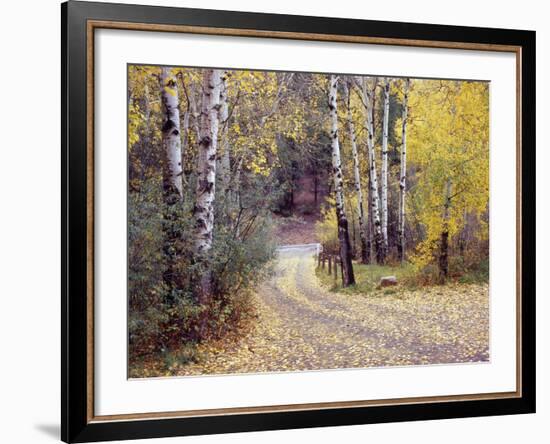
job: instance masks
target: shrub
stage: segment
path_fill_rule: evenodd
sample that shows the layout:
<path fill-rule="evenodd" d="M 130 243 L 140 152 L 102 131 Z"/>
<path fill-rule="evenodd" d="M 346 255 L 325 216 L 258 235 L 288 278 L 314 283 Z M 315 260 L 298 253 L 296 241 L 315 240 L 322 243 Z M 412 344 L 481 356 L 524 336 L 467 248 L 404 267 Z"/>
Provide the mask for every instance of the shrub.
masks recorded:
<path fill-rule="evenodd" d="M 320 220 L 315 225 L 315 231 L 318 238 L 323 247 L 323 251 L 330 254 L 338 254 L 339 252 L 338 227 L 336 214 L 334 210 L 334 199 L 327 199 L 327 204 L 322 207 Z"/>
<path fill-rule="evenodd" d="M 246 223 L 240 232 L 227 221 L 215 225 L 212 248 L 208 257 L 208 266 L 212 276 L 212 292 L 210 305 L 205 307 L 197 304 L 197 276 L 203 276 L 205 264 L 194 261 L 193 226 L 192 211 L 190 207 L 191 198 L 183 200 L 185 204 L 169 208 L 174 217 L 167 222 L 163 217 L 167 210 L 162 200 L 160 183 L 151 181 L 145 182 L 139 193 L 131 193 L 128 202 L 128 288 L 129 320 L 128 325 L 130 362 L 136 362 L 139 358 L 154 354 L 182 362 L 197 358 L 190 350 L 195 348 L 197 337 L 195 333 L 200 318 L 205 315 L 208 320 L 207 337 L 213 336 L 218 337 L 237 327 L 242 320 L 251 313 L 250 289 L 269 272 L 269 267 L 265 267 L 275 255 L 275 246 L 271 232 L 273 225 L 267 213 L 255 209 L 255 213 L 246 215 Z M 163 251 L 163 234 L 166 229 L 175 229 L 179 234 L 177 271 L 182 277 L 183 287 L 170 291 L 162 280 L 166 264 L 166 257 Z"/>

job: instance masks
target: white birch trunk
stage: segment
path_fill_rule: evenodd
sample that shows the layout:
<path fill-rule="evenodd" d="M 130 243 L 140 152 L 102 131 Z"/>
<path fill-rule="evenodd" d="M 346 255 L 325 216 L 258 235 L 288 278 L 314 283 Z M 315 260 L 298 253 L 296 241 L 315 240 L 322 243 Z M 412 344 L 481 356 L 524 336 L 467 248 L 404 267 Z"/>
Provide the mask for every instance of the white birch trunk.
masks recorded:
<path fill-rule="evenodd" d="M 369 180 L 370 178 L 369 188 L 371 201 L 370 206 L 372 218 L 372 228 L 374 236 L 375 250 L 378 263 L 385 263 L 385 249 L 382 236 L 380 216 L 380 209 L 376 163 L 376 159 L 374 149 L 374 106 L 373 106 L 375 87 L 369 88 L 367 78 L 362 78 L 362 96 L 366 106 L 367 122 L 367 146 L 369 165 Z"/>
<path fill-rule="evenodd" d="M 381 228 L 384 245 L 386 252 L 388 248 L 388 149 L 389 115 L 390 79 L 385 79 L 384 85 L 383 122 L 382 147 L 381 184 Z"/>
<path fill-rule="evenodd" d="M 189 179 L 188 174 L 189 176 L 188 154 L 190 142 L 189 132 L 189 128 L 191 115 L 191 104 L 189 94 L 185 85 L 185 81 L 183 75 L 179 76 L 181 85 L 181 89 L 185 96 L 186 100 L 186 104 L 182 119 L 181 143 L 182 161 L 182 167 L 183 171 L 182 178 L 183 185 L 186 187 L 188 185 Z"/>
<path fill-rule="evenodd" d="M 351 258 L 351 252 L 348 229 L 348 224 L 345 212 L 343 190 L 343 180 L 341 164 L 338 130 L 337 97 L 337 89 L 338 77 L 333 75 L 330 77 L 329 100 L 329 106 L 331 129 L 330 134 L 332 149 L 332 159 L 333 173 L 336 201 L 336 211 L 338 223 L 338 233 L 340 248 L 340 256 L 342 264 L 342 270 L 343 286 L 348 286 L 355 283 Z"/>
<path fill-rule="evenodd" d="M 206 337 L 208 326 L 209 306 L 211 302 L 212 290 L 212 276 L 210 267 L 209 252 L 212 248 L 214 221 L 214 209 L 217 155 L 219 120 L 220 96 L 221 87 L 224 80 L 223 71 L 215 69 L 203 69 L 202 96 L 198 148 L 197 169 L 196 200 L 193 212 L 195 221 L 195 260 L 200 266 L 197 277 L 198 289 L 197 301 L 202 309 L 199 316 L 196 340 L 200 340 Z"/>
<path fill-rule="evenodd" d="M 179 290 L 183 288 L 183 276 L 179 267 L 179 262 L 182 254 L 181 233 L 178 223 L 178 206 L 183 198 L 181 143 L 177 80 L 171 75 L 169 68 L 162 68 L 160 80 L 162 109 L 162 176 L 163 199 L 165 206 L 163 213 L 164 222 L 163 227 L 163 243 L 162 247 L 166 258 L 166 263 L 163 272 L 163 280 L 168 289 L 166 302 L 173 303 Z"/>
<path fill-rule="evenodd" d="M 333 75 L 330 79 L 329 102 L 331 129 L 332 159 L 334 185 L 336 200 L 336 206 L 338 215 L 344 212 L 343 189 L 343 182 L 341 166 L 340 152 L 338 134 L 337 96 L 337 87 L 338 77 Z"/>
<path fill-rule="evenodd" d="M 403 262 L 405 257 L 405 238 L 404 234 L 405 226 L 405 210 L 406 186 L 407 156 L 407 140 L 406 136 L 408 113 L 408 99 L 410 84 L 410 79 L 404 79 L 404 85 L 402 109 L 402 140 L 400 158 L 400 169 L 399 186 L 400 190 L 399 209 L 398 232 L 398 253 L 400 261 Z"/>
<path fill-rule="evenodd" d="M 163 67 L 161 73 L 161 83 L 162 87 L 161 94 L 163 117 L 162 135 L 163 151 L 163 191 L 165 201 L 170 205 L 183 198 L 181 141 L 180 130 L 180 118 L 179 113 L 178 90 L 176 79 L 170 73 L 170 68 Z"/>
<path fill-rule="evenodd" d="M 199 133 L 197 170 L 196 201 L 194 210 L 195 226 L 195 251 L 200 256 L 204 256 L 210 249 L 212 245 L 212 236 L 214 221 L 214 206 L 216 171 L 219 119 L 219 107 L 221 84 L 223 82 L 221 70 L 213 69 L 205 69 L 203 74 L 201 115 Z"/>
<path fill-rule="evenodd" d="M 357 196 L 357 206 L 359 230 L 361 249 L 361 263 L 369 263 L 368 252 L 367 238 L 363 200 L 363 195 L 361 183 L 360 167 L 357 147 L 355 130 L 350 100 L 351 100 L 351 89 L 352 85 L 348 82 L 345 86 L 346 97 L 347 101 L 347 120 L 350 139 L 351 143 L 354 171 L 354 184 Z"/>

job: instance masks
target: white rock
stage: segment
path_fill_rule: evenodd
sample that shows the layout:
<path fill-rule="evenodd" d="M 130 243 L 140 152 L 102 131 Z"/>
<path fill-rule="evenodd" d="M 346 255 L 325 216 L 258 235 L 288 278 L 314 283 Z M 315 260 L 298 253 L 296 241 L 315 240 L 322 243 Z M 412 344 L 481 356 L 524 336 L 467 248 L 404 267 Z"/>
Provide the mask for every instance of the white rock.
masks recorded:
<path fill-rule="evenodd" d="M 380 281 L 380 287 L 383 287 L 394 286 L 398 284 L 396 276 L 385 276 L 387 277 L 382 277 Z"/>

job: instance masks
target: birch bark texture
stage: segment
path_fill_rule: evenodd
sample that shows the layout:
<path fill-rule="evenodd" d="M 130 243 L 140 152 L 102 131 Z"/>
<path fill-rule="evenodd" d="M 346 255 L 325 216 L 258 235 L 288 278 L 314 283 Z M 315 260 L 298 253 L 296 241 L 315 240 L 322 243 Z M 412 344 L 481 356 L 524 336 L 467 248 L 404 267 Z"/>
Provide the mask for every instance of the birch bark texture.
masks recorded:
<path fill-rule="evenodd" d="M 382 144 L 381 159 L 382 157 L 381 174 L 381 229 L 385 252 L 388 250 L 388 145 L 390 93 L 390 80 L 386 78 L 384 81 L 383 90 L 383 121 Z"/>
<path fill-rule="evenodd" d="M 381 264 L 385 263 L 386 252 L 382 236 L 380 214 L 380 208 L 377 173 L 374 143 L 374 96 L 376 88 L 376 79 L 370 88 L 367 78 L 362 78 L 362 96 L 366 111 L 367 141 L 367 149 L 369 168 L 369 183 L 370 205 L 372 230 L 374 239 L 374 245 L 377 262 Z"/>
<path fill-rule="evenodd" d="M 183 92 L 182 100 L 180 100 L 180 103 L 183 102 L 183 97 L 185 97 L 185 110 L 182 117 L 181 141 L 182 161 L 183 172 L 182 177 L 184 187 L 188 184 L 189 180 L 188 176 L 190 172 L 188 166 L 186 169 L 186 156 L 189 151 L 189 130 L 191 114 L 191 110 L 189 94 L 185 85 L 184 77 L 180 73 L 179 78 L 182 92 Z"/>
<path fill-rule="evenodd" d="M 370 264 L 375 254 L 373 251 L 373 242 L 374 236 L 373 223 L 373 219 L 372 206 L 370 203 L 372 200 L 371 196 L 371 192 L 370 181 L 371 183 L 370 174 L 370 170 L 367 166 L 367 179 L 369 186 L 367 186 L 367 240 L 368 264 Z M 368 162 L 368 155 L 367 157 L 367 164 Z"/>
<path fill-rule="evenodd" d="M 351 90 L 353 86 L 352 82 L 348 80 L 348 81 L 344 83 L 344 89 L 346 98 L 347 110 L 347 120 L 349 135 L 352 151 L 354 174 L 354 185 L 357 196 L 357 205 L 359 232 L 361 252 L 361 262 L 366 265 L 370 260 L 370 255 L 368 250 L 366 226 L 365 220 L 366 221 L 363 202 L 363 195 L 361 181 L 360 166 L 357 146 L 356 135 L 351 106 Z"/>
<path fill-rule="evenodd" d="M 405 258 L 405 223 L 406 183 L 407 161 L 407 130 L 408 108 L 408 99 L 410 87 L 410 79 L 406 78 L 403 82 L 402 122 L 402 138 L 400 158 L 399 194 L 400 192 L 399 201 L 398 237 L 398 257 L 402 264 Z"/>
<path fill-rule="evenodd" d="M 212 235 L 214 219 L 214 204 L 216 173 L 216 165 L 218 138 L 220 93 L 222 80 L 222 70 L 210 69 L 205 69 L 203 76 L 203 88 L 199 134 L 197 169 L 196 200 L 194 211 L 196 232 L 195 243 L 195 249 L 198 254 L 202 254 L 208 251 L 212 245 Z"/>
<path fill-rule="evenodd" d="M 211 292 L 211 274 L 209 268 L 208 253 L 212 246 L 214 219 L 214 208 L 217 152 L 218 138 L 220 97 L 221 85 L 224 80 L 222 70 L 212 69 L 205 69 L 203 73 L 202 86 L 202 98 L 199 133 L 197 167 L 196 199 L 193 212 L 195 225 L 195 260 L 202 265 L 198 301 L 203 306 L 209 303 Z M 202 319 L 200 329 L 202 335 L 207 320 Z"/>
<path fill-rule="evenodd" d="M 345 287 L 355 284 L 355 280 L 353 271 L 351 247 L 349 238 L 348 223 L 345 212 L 344 204 L 343 185 L 343 178 L 341 164 L 338 129 L 337 92 L 338 80 L 337 76 L 332 75 L 329 80 L 329 108 L 331 129 L 330 134 L 332 150 L 332 158 L 333 176 L 336 200 L 336 211 L 338 227 L 338 233 L 340 252 L 340 256 L 342 267 L 342 285 Z"/>
<path fill-rule="evenodd" d="M 163 112 L 162 140 L 163 148 L 163 190 L 165 203 L 172 205 L 183 198 L 182 169 L 182 161 L 179 108 L 178 91 L 176 80 L 172 75 L 169 68 L 163 67 L 161 71 L 161 85 L 162 83 L 161 97 Z"/>
<path fill-rule="evenodd" d="M 179 107 L 177 83 L 169 68 L 162 68 L 160 78 L 161 88 L 162 120 L 162 180 L 163 200 L 165 205 L 163 213 L 163 241 L 162 248 L 166 258 L 165 267 L 163 271 L 163 280 L 168 288 L 167 297 L 167 303 L 173 303 L 177 293 L 183 286 L 183 276 L 178 266 L 179 260 L 183 252 L 181 242 L 181 231 L 178 224 L 178 210 L 183 199 L 182 166 Z"/>

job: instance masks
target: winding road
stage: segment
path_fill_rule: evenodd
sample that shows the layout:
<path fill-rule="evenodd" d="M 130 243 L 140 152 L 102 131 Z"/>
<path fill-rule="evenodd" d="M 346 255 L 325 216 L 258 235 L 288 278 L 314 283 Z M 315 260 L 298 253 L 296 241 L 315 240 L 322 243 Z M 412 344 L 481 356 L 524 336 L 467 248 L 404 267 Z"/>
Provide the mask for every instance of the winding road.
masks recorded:
<path fill-rule="evenodd" d="M 430 287 L 415 291 L 401 290 L 392 294 L 377 292 L 369 295 L 337 293 L 321 286 L 315 274 L 317 243 L 308 245 L 280 247 L 273 277 L 258 288 L 256 301 L 257 323 L 247 336 L 223 349 L 204 348 L 200 362 L 179 368 L 177 374 L 219 374 L 249 372 L 265 372 L 407 365 L 435 364 L 489 361 L 489 305 L 488 284 L 455 285 L 451 284 L 443 287 Z"/>

